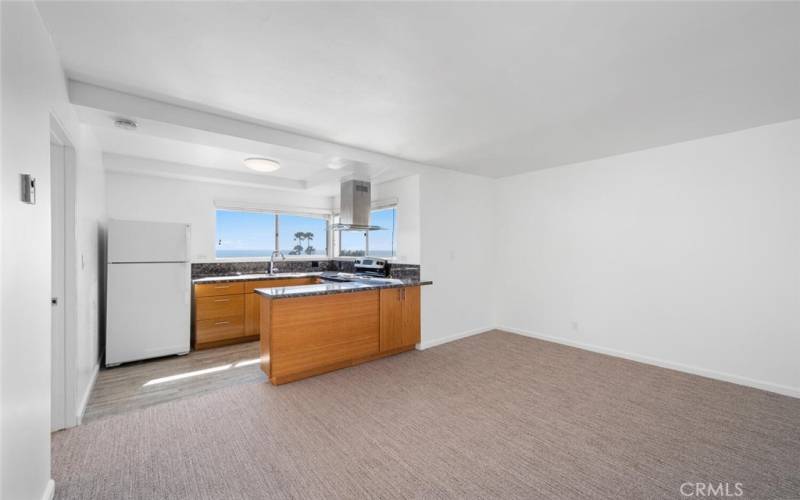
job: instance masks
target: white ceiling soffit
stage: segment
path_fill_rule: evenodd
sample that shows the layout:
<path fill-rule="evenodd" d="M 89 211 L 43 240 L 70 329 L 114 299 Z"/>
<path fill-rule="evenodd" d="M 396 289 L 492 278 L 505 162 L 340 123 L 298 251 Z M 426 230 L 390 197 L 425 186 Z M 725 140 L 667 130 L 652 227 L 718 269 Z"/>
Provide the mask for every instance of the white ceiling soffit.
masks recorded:
<path fill-rule="evenodd" d="M 69 80 L 70 101 L 75 105 L 81 120 L 93 128 L 108 152 L 197 165 L 205 167 L 238 170 L 243 169 L 241 161 L 231 162 L 235 157 L 264 156 L 277 159 L 286 167 L 268 175 L 306 180 L 312 187 L 324 181 L 336 180 L 349 174 L 348 164 L 366 166 L 372 179 L 379 182 L 412 174 L 430 167 L 413 162 L 316 139 L 251 122 L 206 111 L 173 104 L 76 81 Z M 134 119 L 138 125 L 136 131 L 124 130 L 113 126 L 116 118 Z M 339 170 L 331 170 L 327 166 L 332 160 L 345 159 L 344 167 Z"/>
<path fill-rule="evenodd" d="M 165 161 L 157 159 L 105 152 L 104 157 L 104 167 L 109 172 L 202 182 L 261 189 L 292 191 L 301 191 L 305 194 L 334 197 L 339 195 L 341 179 L 347 175 L 331 171 L 319 173 L 306 180 L 296 180 L 268 175 L 262 175 L 248 171 L 238 172 L 227 169 L 206 168 L 191 164 Z M 406 176 L 390 172 L 371 177 L 372 183 L 379 184 Z"/>
<path fill-rule="evenodd" d="M 253 173 L 235 172 L 228 170 L 209 168 L 199 168 L 195 165 L 167 162 L 155 159 L 130 156 L 111 153 L 104 153 L 104 165 L 107 171 L 120 173 L 151 176 L 158 177 L 250 187 L 283 190 L 306 190 L 305 182 L 272 176 L 264 176 Z"/>
<path fill-rule="evenodd" d="M 38 2 L 39 7 L 70 77 L 168 101 L 275 125 L 260 141 L 327 154 L 324 147 L 305 148 L 280 134 L 279 128 L 400 158 L 490 176 L 501 176 L 652 147 L 800 117 L 800 2 L 363 2 L 341 3 L 272 2 Z"/>
<path fill-rule="evenodd" d="M 272 139 L 271 130 L 260 125 L 239 121 L 77 82 L 69 81 L 70 95 L 82 122 L 90 126 L 110 160 L 109 171 L 265 188 L 301 190 L 316 194 L 333 195 L 338 193 L 340 180 L 353 172 L 356 167 L 366 169 L 368 177 L 377 184 L 413 174 L 408 162 L 399 161 L 400 167 L 383 166 L 396 160 L 368 153 L 364 156 L 377 162 L 369 165 L 344 158 L 264 142 L 264 138 Z M 278 159 L 282 165 L 278 171 L 267 174 L 254 173 L 243 165 L 242 158 L 260 156 Z M 308 146 L 303 137 L 281 131 L 279 135 L 285 144 Z M 319 151 L 354 152 L 349 148 L 344 149 L 319 141 L 310 141 Z M 134 131 L 115 127 L 115 120 L 122 117 L 132 119 L 138 124 Z M 340 164 L 341 169 L 331 170 L 327 165 L 333 162 Z"/>
<path fill-rule="evenodd" d="M 302 180 L 325 168 L 324 157 L 305 152 L 213 133 L 137 118 L 137 130 L 126 130 L 113 125 L 119 114 L 79 107 L 78 114 L 82 122 L 90 125 L 105 152 L 199 166 L 209 168 L 242 172 L 255 173 L 243 164 L 243 159 L 250 157 L 263 157 L 277 159 L 281 165 L 281 169 L 270 173 L 269 177 Z"/>

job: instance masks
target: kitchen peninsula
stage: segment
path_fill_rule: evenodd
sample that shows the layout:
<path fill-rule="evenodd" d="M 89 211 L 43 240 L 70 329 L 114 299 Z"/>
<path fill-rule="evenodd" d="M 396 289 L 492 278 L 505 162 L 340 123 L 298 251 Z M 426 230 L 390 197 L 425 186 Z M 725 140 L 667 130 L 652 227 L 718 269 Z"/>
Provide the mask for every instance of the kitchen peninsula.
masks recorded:
<path fill-rule="evenodd" d="M 302 261 L 281 263 L 291 272 L 263 273 L 264 263 L 233 263 L 193 264 L 193 348 L 198 350 L 260 340 L 260 365 L 272 383 L 276 385 L 413 349 L 420 340 L 420 289 L 432 282 L 419 280 L 419 265 L 390 263 L 382 259 L 364 257 L 349 261 Z"/>
<path fill-rule="evenodd" d="M 420 339 L 420 287 L 432 283 L 418 280 L 384 279 L 341 281 L 315 284 L 254 289 L 260 297 L 260 366 L 274 386 L 413 349 Z"/>

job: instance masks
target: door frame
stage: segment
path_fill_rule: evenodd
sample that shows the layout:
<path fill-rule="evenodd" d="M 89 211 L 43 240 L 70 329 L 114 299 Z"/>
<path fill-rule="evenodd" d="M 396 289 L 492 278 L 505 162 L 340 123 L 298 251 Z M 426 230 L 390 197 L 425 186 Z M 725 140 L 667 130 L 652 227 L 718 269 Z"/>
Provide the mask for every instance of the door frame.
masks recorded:
<path fill-rule="evenodd" d="M 60 353 L 63 358 L 63 385 L 59 384 L 60 392 L 59 399 L 63 398 L 63 420 L 55 425 L 55 429 L 74 427 L 80 423 L 77 411 L 77 339 L 76 333 L 77 319 L 76 299 L 77 295 L 77 261 L 76 218 L 76 155 L 72 140 L 56 115 L 50 113 L 50 144 L 54 144 L 63 148 L 63 183 L 58 186 L 52 185 L 51 189 L 63 189 L 64 215 L 64 264 L 62 270 L 51 270 L 51 272 L 63 272 L 64 291 L 63 304 L 64 317 L 63 348 Z M 51 358 L 51 380 L 57 379 L 52 372 L 54 363 Z M 56 389 L 51 386 L 51 394 Z"/>

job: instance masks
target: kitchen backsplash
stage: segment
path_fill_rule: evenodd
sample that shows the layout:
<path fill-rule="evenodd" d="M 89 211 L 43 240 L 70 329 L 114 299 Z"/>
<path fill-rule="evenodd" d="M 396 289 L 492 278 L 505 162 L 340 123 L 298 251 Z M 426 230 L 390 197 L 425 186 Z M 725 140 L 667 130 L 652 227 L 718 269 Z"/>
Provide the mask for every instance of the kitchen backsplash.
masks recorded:
<path fill-rule="evenodd" d="M 268 266 L 268 262 L 259 261 L 255 262 L 228 262 L 192 263 L 192 279 L 207 277 L 240 274 L 256 274 L 265 273 Z M 324 271 L 341 272 L 354 272 L 354 261 L 346 260 L 321 260 L 317 261 L 303 260 L 299 261 L 276 261 L 277 272 L 320 272 Z M 412 264 L 389 263 L 389 277 L 401 279 L 420 279 L 420 266 Z"/>
<path fill-rule="evenodd" d="M 390 268 L 389 273 L 391 278 L 402 279 L 411 279 L 420 280 L 420 266 L 418 265 L 397 263 L 395 264 L 390 264 Z"/>
<path fill-rule="evenodd" d="M 265 273 L 268 267 L 268 262 L 262 261 L 254 262 L 230 262 L 196 263 L 192 263 L 192 279 L 197 278 L 238 274 L 256 274 Z M 326 271 L 332 270 L 329 264 L 333 261 L 324 260 L 318 261 L 277 261 L 275 264 L 279 272 L 303 272 Z"/>

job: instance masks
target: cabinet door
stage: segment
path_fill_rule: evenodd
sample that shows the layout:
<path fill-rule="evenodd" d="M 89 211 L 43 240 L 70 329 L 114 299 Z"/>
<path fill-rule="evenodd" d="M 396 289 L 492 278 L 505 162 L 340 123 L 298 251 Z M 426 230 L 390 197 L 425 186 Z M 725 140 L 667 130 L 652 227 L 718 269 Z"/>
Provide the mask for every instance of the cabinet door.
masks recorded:
<path fill-rule="evenodd" d="M 403 343 L 403 307 L 402 294 L 404 289 L 400 288 L 380 289 L 380 350 L 381 352 L 401 347 Z"/>
<path fill-rule="evenodd" d="M 260 295 L 252 291 L 245 295 L 244 333 L 244 336 L 255 336 L 259 335 L 260 327 Z"/>
<path fill-rule="evenodd" d="M 414 345 L 420 342 L 420 287 L 408 287 L 402 289 L 403 320 L 402 321 L 402 346 Z"/>

